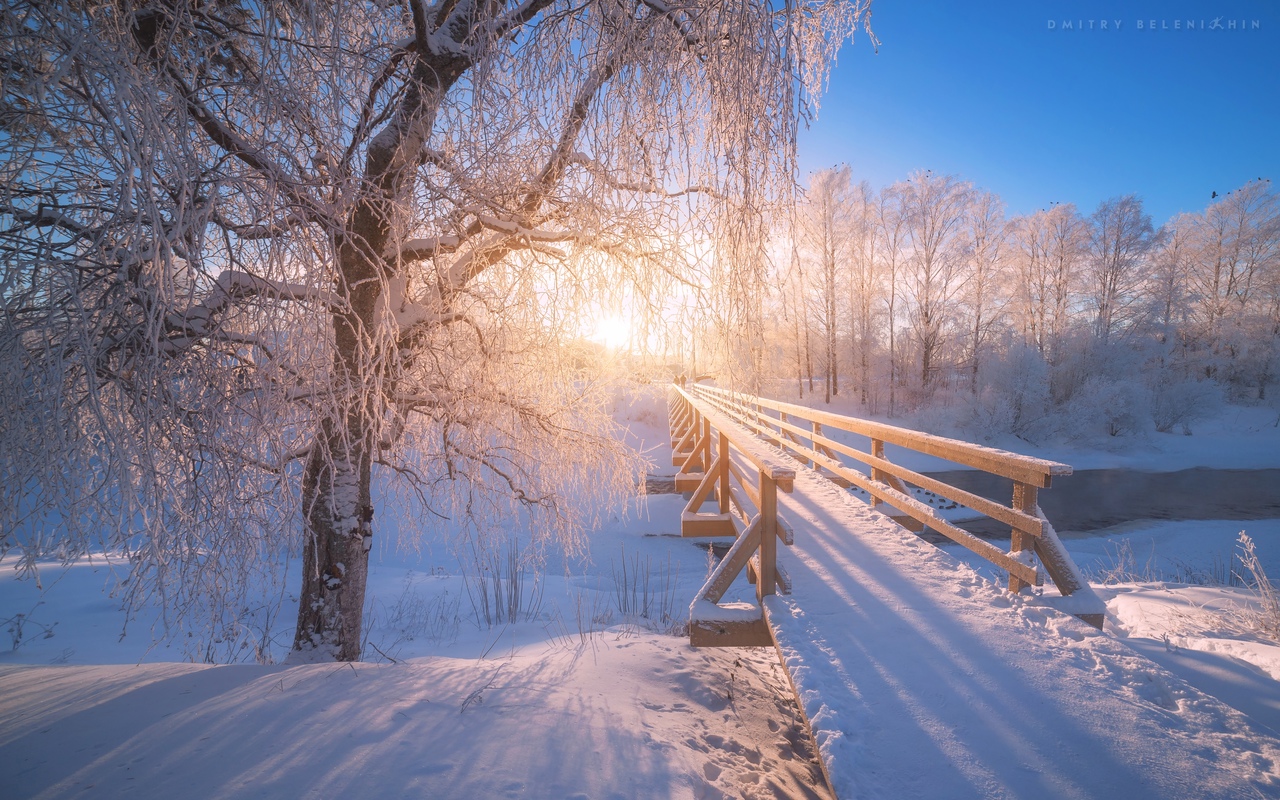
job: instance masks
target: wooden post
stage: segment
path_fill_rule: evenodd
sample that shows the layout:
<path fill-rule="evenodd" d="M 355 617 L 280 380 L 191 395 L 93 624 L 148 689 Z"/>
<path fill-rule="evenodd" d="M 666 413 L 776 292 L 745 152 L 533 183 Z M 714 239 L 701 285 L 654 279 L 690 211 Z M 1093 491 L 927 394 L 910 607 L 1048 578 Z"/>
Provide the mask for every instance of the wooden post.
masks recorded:
<path fill-rule="evenodd" d="M 777 509 L 777 485 L 762 469 L 759 473 L 760 505 L 760 525 L 759 570 L 756 583 L 757 597 L 762 601 L 765 596 L 776 594 Z"/>
<path fill-rule="evenodd" d="M 883 459 L 885 454 L 884 441 L 873 438 L 870 440 L 871 446 L 871 455 L 877 458 Z M 877 481 L 883 481 L 884 476 L 883 471 L 873 467 L 871 471 L 871 479 Z M 880 504 L 881 500 L 873 495 L 871 499 L 871 504 L 873 508 Z"/>
<path fill-rule="evenodd" d="M 1015 509 L 1035 516 L 1038 502 L 1038 488 L 1032 485 L 1021 482 L 1014 482 L 1012 506 Z M 1011 551 L 1015 556 L 1030 549 L 1027 534 L 1015 528 L 1011 531 Z M 1009 592 L 1016 593 L 1031 585 L 1010 574 L 1008 582 Z"/>
<path fill-rule="evenodd" d="M 811 446 L 811 450 L 817 452 L 819 448 L 815 437 L 822 434 L 822 425 L 814 420 L 811 424 L 812 435 L 810 442 Z M 816 467 L 816 463 L 814 460 L 810 459 L 807 464 L 810 468 Z"/>
<path fill-rule="evenodd" d="M 711 468 L 712 439 L 711 436 L 711 424 L 709 419 L 703 414 L 701 422 L 701 446 L 702 470 L 705 472 Z"/>
<path fill-rule="evenodd" d="M 690 422 L 690 430 L 692 438 L 686 461 L 687 472 L 700 472 L 705 471 L 705 465 L 701 460 L 703 441 L 703 427 L 704 415 L 694 406 Z"/>
<path fill-rule="evenodd" d="M 721 514 L 726 514 L 730 512 L 730 462 L 729 441 L 727 435 L 721 430 L 718 439 L 719 471 L 718 491 L 719 495 L 719 506 Z"/>

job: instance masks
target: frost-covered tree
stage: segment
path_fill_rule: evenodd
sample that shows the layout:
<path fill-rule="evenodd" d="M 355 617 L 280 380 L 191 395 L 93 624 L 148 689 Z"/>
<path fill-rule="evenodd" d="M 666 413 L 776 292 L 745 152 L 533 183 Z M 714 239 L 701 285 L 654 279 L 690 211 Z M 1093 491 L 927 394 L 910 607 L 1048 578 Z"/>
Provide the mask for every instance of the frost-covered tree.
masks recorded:
<path fill-rule="evenodd" d="M 846 268 L 852 258 L 853 236 L 851 172 L 847 164 L 812 174 L 804 202 L 800 204 L 798 235 L 801 257 L 808 262 L 806 272 L 810 279 L 808 300 L 823 341 L 821 364 L 824 374 L 824 401 L 829 404 L 832 397 L 839 394 L 839 350 L 840 318 L 838 301 L 843 284 L 847 281 Z"/>
<path fill-rule="evenodd" d="M 876 270 L 880 279 L 880 296 L 885 312 L 885 323 L 888 348 L 888 414 L 891 418 L 896 413 L 899 378 L 897 325 L 901 292 L 899 282 L 905 270 L 905 256 L 907 216 L 904 206 L 905 184 L 900 182 L 882 190 L 875 211 L 876 252 L 879 264 Z"/>
<path fill-rule="evenodd" d="M 880 340 L 877 329 L 877 314 L 878 288 L 876 266 L 876 218 L 877 198 L 869 183 L 863 180 L 854 187 L 851 194 L 851 243 L 848 276 L 848 289 L 850 313 L 851 364 L 860 402 L 864 408 L 873 413 L 875 393 L 872 376 L 872 368 Z"/>
<path fill-rule="evenodd" d="M 912 336 L 919 353 L 921 389 L 927 397 L 942 366 L 941 362 L 949 331 L 955 320 L 955 301 L 967 278 L 963 263 L 963 226 L 973 186 L 953 176 L 936 175 L 928 171 L 916 171 L 907 181 L 902 190 L 902 210 L 909 253 L 909 267 L 903 287 Z"/>
<path fill-rule="evenodd" d="M 1004 204 L 996 194 L 985 191 L 974 191 L 966 210 L 964 255 L 967 261 L 965 279 L 959 295 L 967 317 L 965 327 L 967 341 L 965 348 L 969 355 L 970 393 L 977 393 L 984 351 L 990 346 L 998 329 L 997 324 L 1010 300 L 1005 278 L 1008 258 L 1008 224 L 1005 218 Z"/>
<path fill-rule="evenodd" d="M 0 294 L 4 417 L 0 428 L 1 546 L 74 555 L 99 545 L 128 552 L 131 592 L 160 598 L 176 613 L 207 607 L 213 628 L 226 624 L 257 568 L 268 574 L 290 548 L 301 546 L 305 565 L 294 649 L 340 659 L 359 658 L 368 552 L 375 531 L 374 470 L 410 485 L 426 515 L 481 519 L 507 501 L 541 516 L 541 529 L 570 536 L 580 521 L 560 489 L 568 482 L 617 489 L 628 472 L 602 413 L 592 411 L 590 384 L 560 345 L 614 289 L 649 297 L 688 277 L 683 242 L 711 242 L 720 264 L 758 254 L 768 202 L 790 185 L 796 120 L 810 109 L 834 52 L 867 14 L 866 3 L 820 0 L 791 3 L 637 0 L 424 0 L 59 2 L 13 0 L 1 16 Z"/>
<path fill-rule="evenodd" d="M 1040 211 L 1015 221 L 1013 236 L 1019 250 L 1015 259 L 1017 300 L 1016 306 L 1024 338 L 1036 347 L 1049 362 L 1056 360 L 1071 323 L 1071 312 L 1087 241 L 1087 226 L 1073 205 L 1067 204 Z"/>
<path fill-rule="evenodd" d="M 1155 241 L 1155 231 L 1150 216 L 1145 213 L 1141 199 L 1133 194 L 1104 200 L 1093 214 L 1085 281 L 1087 286 L 1086 290 L 1094 310 L 1094 334 L 1102 346 L 1108 345 L 1113 333 L 1130 329 L 1144 309 L 1141 294 L 1148 265 L 1146 258 Z"/>
<path fill-rule="evenodd" d="M 1266 336 L 1257 335 L 1266 330 L 1268 317 L 1267 288 L 1275 272 L 1280 269 L 1280 200 L 1268 181 L 1254 180 L 1227 194 L 1194 218 L 1191 228 L 1191 286 L 1195 299 L 1196 335 L 1203 349 L 1207 374 L 1231 382 L 1248 382 L 1247 373 L 1258 374 L 1256 358 L 1270 351 Z"/>

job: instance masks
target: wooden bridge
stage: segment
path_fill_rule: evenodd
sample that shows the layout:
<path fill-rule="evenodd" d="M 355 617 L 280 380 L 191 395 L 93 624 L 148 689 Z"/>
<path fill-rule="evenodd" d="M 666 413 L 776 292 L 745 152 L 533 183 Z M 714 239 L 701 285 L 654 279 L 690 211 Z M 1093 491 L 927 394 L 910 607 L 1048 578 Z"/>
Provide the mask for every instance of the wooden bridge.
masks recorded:
<path fill-rule="evenodd" d="M 671 388 L 669 412 L 676 487 L 690 496 L 680 520 L 683 536 L 733 536 L 732 545 L 691 604 L 690 640 L 696 646 L 774 645 L 819 749 L 822 767 L 836 796 L 898 798 L 1178 798 L 1182 800 L 1274 796 L 1280 789 L 1274 734 L 1254 728 L 1236 711 L 1194 689 L 1102 630 L 1105 607 L 1083 578 L 1038 505 L 1038 494 L 1072 469 L 1065 465 L 698 384 Z M 1008 504 L 966 492 L 890 460 L 885 447 L 905 448 L 1003 477 L 1010 485 Z M 1009 527 L 1008 549 L 962 530 L 928 502 L 962 505 Z M 928 527 L 1003 570 L 1007 583 L 982 576 L 916 534 Z M 754 596 L 730 586 L 743 571 L 754 584 Z"/>
<path fill-rule="evenodd" d="M 1007 572 L 1010 593 L 1043 584 L 1046 572 L 1075 615 L 1101 629 L 1105 607 L 1090 590 L 1037 504 L 1039 490 L 1050 488 L 1053 477 L 1072 474 L 1070 466 L 964 442 L 703 385 L 673 386 L 669 407 L 673 464 L 681 469 L 675 478 L 676 491 L 693 492 L 680 521 L 684 537 L 734 537 L 734 544 L 703 587 L 692 607 L 690 637 L 694 646 L 769 646 L 774 640 L 762 609 L 724 608 L 718 604 L 744 567 L 759 599 L 778 592 L 789 595 L 792 581 L 776 559 L 778 542 L 793 545 L 795 530 L 778 511 L 777 492 L 791 492 L 797 469 L 782 462 L 769 446 L 789 451 L 806 467 L 843 487 L 855 486 L 869 494 L 872 507 L 884 505 L 892 519 L 914 532 L 928 528 L 965 547 Z M 1012 498 L 1008 506 L 963 490 L 889 461 L 884 452 L 887 443 L 1001 476 L 1012 481 Z M 1008 552 L 956 526 L 914 495 L 912 486 L 1011 526 Z M 869 444 L 863 451 L 825 435 L 830 428 L 865 437 Z M 702 510 L 711 501 L 717 506 L 710 512 Z M 859 463 L 852 467 L 842 456 Z"/>

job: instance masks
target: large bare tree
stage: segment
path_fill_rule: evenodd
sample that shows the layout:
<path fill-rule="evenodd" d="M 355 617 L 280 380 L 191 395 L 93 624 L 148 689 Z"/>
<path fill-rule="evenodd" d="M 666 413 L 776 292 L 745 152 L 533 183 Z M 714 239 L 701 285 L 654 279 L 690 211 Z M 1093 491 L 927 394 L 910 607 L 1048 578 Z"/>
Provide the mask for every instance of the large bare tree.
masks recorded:
<path fill-rule="evenodd" d="M 301 546 L 305 562 L 294 650 L 346 660 L 359 658 L 366 569 L 374 530 L 374 468 L 408 481 L 428 514 L 477 516 L 503 498 L 541 514 L 565 535 L 580 527 L 561 489 L 575 478 L 603 474 L 597 485 L 618 487 L 627 466 L 600 413 L 591 414 L 588 385 L 559 345 L 613 289 L 649 296 L 686 277 L 681 242 L 713 242 L 723 263 L 759 247 L 763 209 L 791 181 L 796 119 L 811 110 L 834 52 L 867 14 L 866 2 L 723 0 L 423 0 L 60 2 L 12 1 L 0 19 L 4 146 L 0 200 L 3 312 L 2 547 L 25 546 L 28 566 L 54 543 L 69 557 L 99 545 L 129 553 L 131 592 L 161 596 L 169 610 L 210 609 L 215 629 L 258 567 L 268 574 L 287 548 Z"/>

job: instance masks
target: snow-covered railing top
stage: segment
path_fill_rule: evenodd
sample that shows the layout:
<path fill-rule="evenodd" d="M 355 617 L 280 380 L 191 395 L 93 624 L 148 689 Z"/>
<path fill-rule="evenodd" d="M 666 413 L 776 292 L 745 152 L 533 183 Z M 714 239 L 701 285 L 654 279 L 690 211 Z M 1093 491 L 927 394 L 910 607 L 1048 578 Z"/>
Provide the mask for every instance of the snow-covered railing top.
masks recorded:
<path fill-rule="evenodd" d="M 703 407 L 701 412 L 715 429 L 728 435 L 736 449 L 756 467 L 774 481 L 785 491 L 790 491 L 796 474 L 794 468 L 780 463 L 766 441 L 747 436 L 732 436 L 731 431 L 740 426 L 729 417 L 711 408 Z M 676 392 L 690 401 L 695 402 L 684 389 L 676 387 Z"/>
<path fill-rule="evenodd" d="M 689 388 L 697 393 L 776 412 L 903 447 L 1042 488 L 1050 487 L 1052 477 L 1072 475 L 1073 468 L 1069 465 L 890 425 L 832 413 L 771 399 L 738 393 L 704 384 L 697 384 Z"/>

